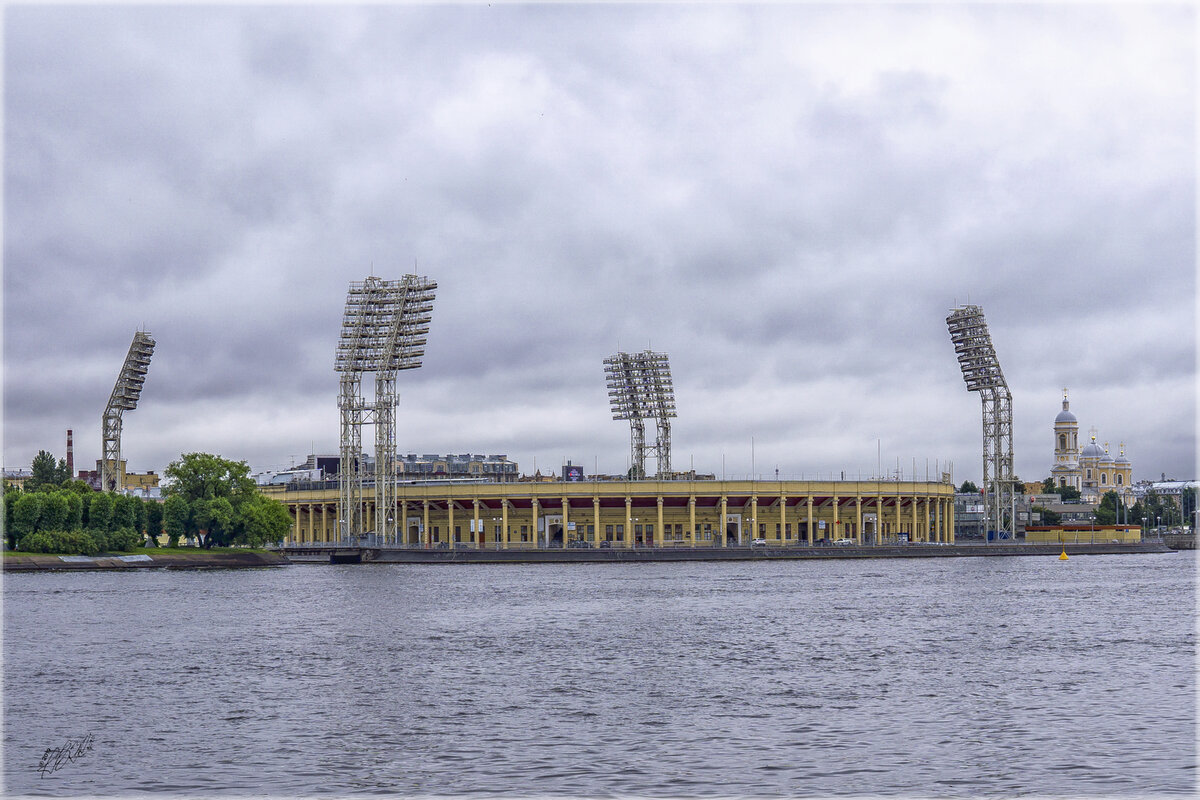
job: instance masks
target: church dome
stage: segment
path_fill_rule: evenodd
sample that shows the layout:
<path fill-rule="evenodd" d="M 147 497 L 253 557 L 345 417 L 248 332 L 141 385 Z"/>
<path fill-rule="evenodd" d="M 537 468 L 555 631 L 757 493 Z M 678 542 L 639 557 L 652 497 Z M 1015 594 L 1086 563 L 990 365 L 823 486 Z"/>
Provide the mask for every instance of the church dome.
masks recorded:
<path fill-rule="evenodd" d="M 1067 409 L 1064 409 L 1055 417 L 1055 424 L 1066 423 L 1077 423 L 1077 418 L 1072 412 Z"/>
<path fill-rule="evenodd" d="M 1127 465 L 1131 463 L 1127 457 L 1123 454 L 1120 454 L 1114 463 L 1123 465 Z"/>
<path fill-rule="evenodd" d="M 1099 459 L 1105 456 L 1103 449 L 1093 440 L 1083 448 L 1080 457 L 1085 459 L 1090 458 L 1094 458 Z"/>

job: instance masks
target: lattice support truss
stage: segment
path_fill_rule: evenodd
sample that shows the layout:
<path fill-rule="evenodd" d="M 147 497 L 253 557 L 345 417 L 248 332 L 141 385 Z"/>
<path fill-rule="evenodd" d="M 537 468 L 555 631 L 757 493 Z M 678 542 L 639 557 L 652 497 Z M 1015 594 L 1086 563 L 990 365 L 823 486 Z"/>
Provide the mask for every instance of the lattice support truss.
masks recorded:
<path fill-rule="evenodd" d="M 985 506 L 985 530 L 988 523 L 994 522 L 997 530 L 1008 530 L 1015 538 L 1015 522 L 1012 518 L 1012 502 L 1014 497 L 1012 397 L 999 364 L 981 306 L 967 305 L 952 310 L 946 321 L 968 391 L 979 393 L 982 402 L 983 454 L 983 484 L 991 499 Z"/>
<path fill-rule="evenodd" d="M 338 521 L 340 538 L 350 538 L 365 532 L 367 521 L 365 492 L 368 478 L 362 446 L 362 426 L 375 425 L 375 472 L 370 476 L 376 500 L 374 530 L 384 543 L 399 543 L 402 526 L 396 514 L 396 372 L 421 367 L 437 284 L 426 277 L 407 275 L 398 281 L 387 281 L 374 277 L 350 284 L 334 369 L 341 374 L 338 404 L 341 418 Z M 368 400 L 363 394 L 363 376 L 374 373 L 374 397 Z"/>
<path fill-rule="evenodd" d="M 647 456 L 655 457 L 657 478 L 663 479 L 671 477 L 671 427 L 670 418 L 677 417 L 668 355 L 647 350 L 637 353 L 620 352 L 604 360 L 608 392 L 614 420 L 629 420 L 631 429 L 631 477 L 645 478 Z M 653 446 L 645 445 L 645 418 L 652 418 L 656 426 L 656 437 Z"/>
<path fill-rule="evenodd" d="M 100 483 L 102 490 L 120 492 L 123 488 L 123 477 L 121 467 L 121 437 L 123 421 L 123 412 L 136 409 L 156 343 L 148 331 L 137 331 L 134 336 L 102 417 L 102 451 Z"/>

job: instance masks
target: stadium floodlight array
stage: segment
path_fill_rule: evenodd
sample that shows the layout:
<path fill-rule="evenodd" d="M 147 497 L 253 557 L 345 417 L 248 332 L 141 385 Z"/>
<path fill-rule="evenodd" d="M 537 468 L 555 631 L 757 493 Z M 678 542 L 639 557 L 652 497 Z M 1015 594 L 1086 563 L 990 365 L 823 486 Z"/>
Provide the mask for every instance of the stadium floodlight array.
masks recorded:
<path fill-rule="evenodd" d="M 341 374 L 338 406 L 341 416 L 338 523 L 341 539 L 363 533 L 366 520 L 364 492 L 365 472 L 362 456 L 362 425 L 375 425 L 375 489 L 376 509 L 375 532 L 384 543 L 399 543 L 398 531 L 403 528 L 395 512 L 396 448 L 395 417 L 397 402 L 395 383 L 397 371 L 421 367 L 437 285 L 426 277 L 406 274 L 401 280 L 387 281 L 372 276 L 361 282 L 350 282 L 335 361 L 335 371 Z M 362 394 L 362 380 L 365 373 L 375 373 L 374 397 L 369 401 Z"/>
<path fill-rule="evenodd" d="M 985 531 L 989 522 L 995 521 L 997 531 L 1008 530 L 1015 538 L 1015 521 L 1011 506 L 1014 497 L 1012 397 L 997 358 L 981 306 L 965 305 L 952 310 L 946 321 L 968 391 L 979 393 L 982 402 L 983 452 L 983 474 L 984 490 L 990 494 L 991 502 L 985 504 Z"/>
<path fill-rule="evenodd" d="M 121 467 L 121 436 L 123 421 L 123 412 L 136 409 L 156 343 L 148 331 L 136 331 L 102 417 L 102 451 L 100 483 L 102 490 L 120 492 L 123 488 L 123 479 Z"/>
<path fill-rule="evenodd" d="M 671 474 L 670 418 L 677 417 L 668 355 L 647 350 L 637 353 L 620 352 L 604 359 L 609 399 L 614 420 L 629 420 L 631 428 L 631 476 L 638 478 L 644 477 L 647 454 L 656 457 L 657 478 L 668 478 Z M 655 420 L 657 431 L 655 444 L 651 448 L 646 447 L 644 420 L 648 416 Z"/>

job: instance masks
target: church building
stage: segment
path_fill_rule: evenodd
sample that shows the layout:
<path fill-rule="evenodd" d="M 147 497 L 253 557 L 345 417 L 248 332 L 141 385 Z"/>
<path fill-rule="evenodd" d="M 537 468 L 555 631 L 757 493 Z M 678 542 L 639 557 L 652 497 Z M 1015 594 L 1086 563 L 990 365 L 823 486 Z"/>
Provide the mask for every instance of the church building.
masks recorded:
<path fill-rule="evenodd" d="M 1091 432 L 1090 442 L 1080 450 L 1078 440 L 1078 420 L 1070 410 L 1065 388 L 1062 409 L 1054 421 L 1054 463 L 1051 470 L 1051 476 L 1056 486 L 1075 488 L 1080 491 L 1082 501 L 1097 504 L 1105 492 L 1113 489 L 1126 503 L 1131 502 L 1131 480 L 1132 464 L 1125 455 L 1123 442 L 1117 459 L 1110 456 L 1107 441 L 1102 448 L 1096 442 L 1095 428 Z"/>

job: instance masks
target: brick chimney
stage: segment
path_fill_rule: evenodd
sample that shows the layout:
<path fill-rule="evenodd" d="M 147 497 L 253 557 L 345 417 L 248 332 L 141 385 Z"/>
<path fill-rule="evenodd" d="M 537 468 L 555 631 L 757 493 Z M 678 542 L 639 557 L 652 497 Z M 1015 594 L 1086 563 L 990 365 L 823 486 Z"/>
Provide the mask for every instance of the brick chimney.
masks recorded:
<path fill-rule="evenodd" d="M 73 452 L 73 431 L 68 428 L 66 443 L 66 465 L 69 479 L 75 479 Z"/>

